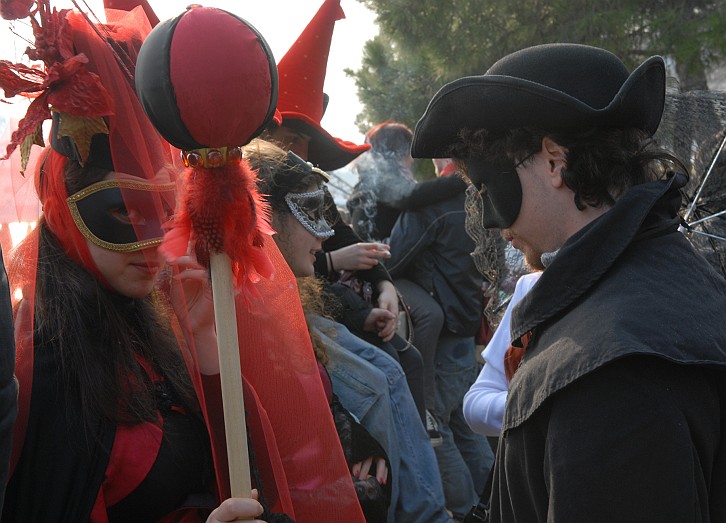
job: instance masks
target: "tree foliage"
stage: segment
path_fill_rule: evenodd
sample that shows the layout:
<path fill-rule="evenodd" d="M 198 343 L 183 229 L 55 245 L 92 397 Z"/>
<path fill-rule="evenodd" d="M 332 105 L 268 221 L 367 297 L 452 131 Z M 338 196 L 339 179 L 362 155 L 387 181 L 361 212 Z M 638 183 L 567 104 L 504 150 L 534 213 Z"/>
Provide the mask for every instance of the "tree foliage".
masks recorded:
<path fill-rule="evenodd" d="M 355 79 L 364 110 L 356 122 L 362 131 L 377 123 L 389 119 L 399 120 L 413 127 L 433 95 L 444 83 L 463 76 L 482 74 L 499 58 L 518 49 L 540 43 L 569 42 L 593 45 L 611 50 L 632 69 L 649 56 L 660 54 L 673 64 L 682 90 L 706 89 L 706 71 L 724 62 L 726 55 L 726 21 L 721 0 L 531 0 L 359 0 L 376 13 L 380 35 L 366 44 L 361 69 L 346 72 Z"/>

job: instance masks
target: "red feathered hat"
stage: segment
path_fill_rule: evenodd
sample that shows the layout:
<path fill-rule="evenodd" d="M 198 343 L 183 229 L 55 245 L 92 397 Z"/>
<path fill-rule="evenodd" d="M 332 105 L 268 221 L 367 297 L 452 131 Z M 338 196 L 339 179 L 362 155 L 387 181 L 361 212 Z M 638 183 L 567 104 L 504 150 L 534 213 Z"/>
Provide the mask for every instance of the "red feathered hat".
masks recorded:
<path fill-rule="evenodd" d="M 359 145 L 333 137 L 320 126 L 325 108 L 325 96 L 323 89 L 332 35 L 335 22 L 346 17 L 338 0 L 325 0 L 316 14 L 278 64 L 279 86 L 278 108 L 283 120 L 283 125 L 302 132 L 311 137 L 307 160 L 325 170 L 334 170 L 345 166 L 363 152 L 371 147 L 367 144 Z"/>

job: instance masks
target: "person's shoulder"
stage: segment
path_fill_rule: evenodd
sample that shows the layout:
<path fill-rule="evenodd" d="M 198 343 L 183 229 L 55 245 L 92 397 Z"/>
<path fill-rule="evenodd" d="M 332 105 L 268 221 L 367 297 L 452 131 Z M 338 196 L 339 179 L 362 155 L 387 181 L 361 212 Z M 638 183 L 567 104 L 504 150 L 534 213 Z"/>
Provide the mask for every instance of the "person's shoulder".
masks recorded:
<path fill-rule="evenodd" d="M 393 202 L 393 206 L 402 210 L 411 210 L 428 206 L 448 200 L 465 191 L 466 187 L 464 180 L 457 176 L 449 176 L 451 177 L 436 178 L 422 181 L 413 185 L 410 193 L 405 197 Z"/>

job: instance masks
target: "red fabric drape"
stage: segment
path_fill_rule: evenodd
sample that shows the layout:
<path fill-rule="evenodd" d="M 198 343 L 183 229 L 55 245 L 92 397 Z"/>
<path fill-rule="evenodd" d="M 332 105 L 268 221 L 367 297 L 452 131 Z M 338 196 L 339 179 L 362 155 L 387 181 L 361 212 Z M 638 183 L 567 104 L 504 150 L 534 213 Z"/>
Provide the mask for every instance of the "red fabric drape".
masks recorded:
<path fill-rule="evenodd" d="M 263 298 L 246 307 L 240 297 L 237 301 L 238 332 L 240 343 L 240 354 L 243 373 L 258 393 L 261 403 L 268 413 L 284 468 L 298 523 L 315 522 L 365 522 L 358 501 L 326 398 L 301 305 L 295 278 L 273 240 L 267 237 L 265 241 L 265 249 L 275 268 L 274 280 L 261 280 L 257 285 Z"/>

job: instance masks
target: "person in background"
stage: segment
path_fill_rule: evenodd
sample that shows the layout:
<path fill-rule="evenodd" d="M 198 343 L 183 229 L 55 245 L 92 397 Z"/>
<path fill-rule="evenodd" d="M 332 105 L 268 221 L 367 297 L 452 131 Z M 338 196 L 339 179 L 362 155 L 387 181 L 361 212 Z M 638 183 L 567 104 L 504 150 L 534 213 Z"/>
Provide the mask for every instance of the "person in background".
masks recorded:
<path fill-rule="evenodd" d="M 371 149 L 362 154 L 351 163 L 352 169 L 357 175 L 359 179 L 348 199 L 346 205 L 350 215 L 351 226 L 358 236 L 368 241 L 386 242 L 400 211 L 390 206 L 394 202 L 410 194 L 416 183 L 412 171 L 413 159 L 410 155 L 410 147 L 413 136 L 412 130 L 402 123 L 393 121 L 386 121 L 368 130 L 365 137 L 365 142 L 371 145 Z"/>
<path fill-rule="evenodd" d="M 366 142 L 372 146 L 352 162 L 352 170 L 358 174 L 360 180 L 347 202 L 353 228 L 362 237 L 370 241 L 388 242 L 393 227 L 401 211 L 414 211 L 454 196 L 464 191 L 466 184 L 460 176 L 448 176 L 455 173 L 454 164 L 435 166 L 437 178 L 416 184 L 412 173 L 413 159 L 410 154 L 410 149 L 413 133 L 404 123 L 388 121 L 371 128 L 366 134 Z M 432 445 L 437 446 L 443 442 L 436 419 L 431 413 L 435 407 L 434 361 L 437 341 L 443 325 L 444 315 L 437 301 L 420 289 L 413 288 L 416 284 L 408 280 L 401 280 L 401 285 L 409 287 L 405 294 L 415 297 L 415 301 L 407 304 L 406 314 L 410 315 L 409 338 L 423 356 L 423 376 L 422 381 L 426 426 Z"/>
<path fill-rule="evenodd" d="M 289 150 L 326 172 L 343 167 L 371 147 L 367 144 L 359 145 L 334 137 L 321 126 L 327 98 L 323 90 L 332 35 L 336 21 L 345 17 L 339 0 L 325 0 L 316 14 L 278 63 L 279 83 L 278 110 L 282 119 L 281 125 L 271 123 L 263 137 L 275 142 L 285 150 Z M 363 242 L 342 218 L 330 193 L 326 190 L 326 219 L 336 234 L 324 242 L 323 249 L 316 256 L 316 273 L 324 277 L 343 270 L 356 272 L 357 277 L 372 284 L 374 295 L 374 304 L 390 312 L 388 326 L 394 329 L 399 309 L 397 293 L 390 277 L 379 261 L 388 257 L 389 249 L 387 245 L 375 242 Z"/>
<path fill-rule="evenodd" d="M 321 287 L 307 281 L 301 281 L 300 286 L 309 326 L 316 348 L 323 348 L 326 370 L 323 374 L 324 383 L 330 377 L 331 384 L 343 407 L 350 411 L 387 453 L 390 464 L 390 479 L 391 503 L 388 513 L 388 521 L 417 522 L 449 522 L 450 518 L 444 509 L 443 494 L 434 455 L 418 417 L 417 411 L 400 366 L 387 354 L 353 334 L 345 326 L 320 313 L 326 308 L 319 303 Z M 326 173 L 305 163 L 294 154 L 262 140 L 255 140 L 245 148 L 245 154 L 258 173 L 260 192 L 266 194 L 272 210 L 273 224 L 277 232 L 275 240 L 294 274 L 306 280 L 314 274 L 313 253 L 321 248 L 321 241 L 331 231 L 322 212 L 324 205 L 323 183 L 328 179 Z M 367 471 L 373 469 L 368 459 L 364 466 L 354 465 L 353 472 L 357 479 L 368 482 Z M 378 470 L 374 477 L 380 479 L 381 474 Z"/>
<path fill-rule="evenodd" d="M 533 264 L 546 267 L 538 281 L 511 314 L 511 345 L 505 356 L 508 395 L 491 488 L 489 515 L 492 522 L 669 521 L 723 521 L 726 513 L 726 445 L 723 435 L 726 418 L 726 282 L 698 253 L 679 230 L 681 191 L 688 179 L 684 165 L 670 153 L 658 148 L 652 138 L 661 120 L 665 99 L 666 69 L 663 58 L 653 55 L 631 72 L 616 55 L 604 49 L 576 44 L 557 43 L 528 47 L 501 58 L 485 74 L 458 79 L 438 90 L 416 128 L 411 153 L 416 157 L 454 157 L 472 183 L 467 192 L 470 226 L 497 230 Z"/>
<path fill-rule="evenodd" d="M 349 164 L 352 171 L 358 175 L 359 181 L 348 199 L 347 204 L 352 228 L 359 236 L 367 241 L 387 242 L 396 220 L 402 211 L 416 209 L 460 193 L 467 186 L 460 176 L 447 176 L 456 172 L 454 165 L 442 166 L 435 178 L 417 183 L 413 171 L 414 161 L 410 154 L 410 148 L 413 136 L 411 129 L 403 123 L 390 120 L 370 128 L 365 137 L 365 143 L 370 144 L 371 149 L 363 153 Z"/>
<path fill-rule="evenodd" d="M 478 331 L 481 321 L 481 278 L 470 255 L 475 246 L 464 230 L 464 186 L 458 194 L 420 208 L 402 212 L 392 230 L 390 241 L 392 249 L 387 265 L 415 320 L 438 310 L 444 311 L 441 332 L 431 332 L 432 351 L 422 353 L 432 359 L 428 368 L 435 370 L 429 391 L 435 397 L 432 411 L 443 439 L 442 445 L 435 448 L 445 492 L 447 507 L 457 517 L 463 517 L 477 500 L 493 462 L 493 454 L 486 439 L 472 432 L 463 419 L 462 408 L 463 396 L 474 381 L 478 371 L 475 353 L 474 334 Z M 421 332 L 414 323 L 416 341 Z M 429 308 L 422 312 L 416 308 Z"/>
<path fill-rule="evenodd" d="M 390 276 L 380 261 L 390 256 L 388 244 L 376 242 L 364 242 L 342 218 L 328 190 L 325 186 L 325 217 L 334 233 L 323 242 L 323 249 L 316 254 L 315 273 L 333 283 L 338 281 L 342 272 L 353 276 L 370 290 L 365 299 L 339 286 L 329 288 L 343 303 L 343 309 L 337 319 L 344 322 L 348 328 L 384 350 L 402 365 L 423 421 L 424 417 L 422 364 L 420 352 L 395 333 L 399 315 L 399 296 Z M 273 122 L 268 127 L 263 137 L 292 152 L 324 171 L 334 170 L 346 165 L 370 148 L 369 144 L 358 145 L 331 136 L 320 124 L 325 108 L 327 98 L 323 91 L 327 62 L 334 24 L 344 16 L 339 0 L 325 0 L 316 14 L 278 64 L 280 87 L 277 107 L 282 120 L 281 126 Z M 376 315 L 374 331 L 363 323 L 372 313 Z"/>
<path fill-rule="evenodd" d="M 504 362 L 505 354 L 511 343 L 510 332 L 510 321 L 512 312 L 514 308 L 535 284 L 541 275 L 541 270 L 523 276 L 518 280 L 513 294 L 503 316 L 492 337 L 481 354 L 485 363 L 478 377 L 464 396 L 463 405 L 463 412 L 464 418 L 473 431 L 488 437 L 498 437 L 501 431 L 507 395 L 507 387 L 508 383 L 505 375 Z"/>

